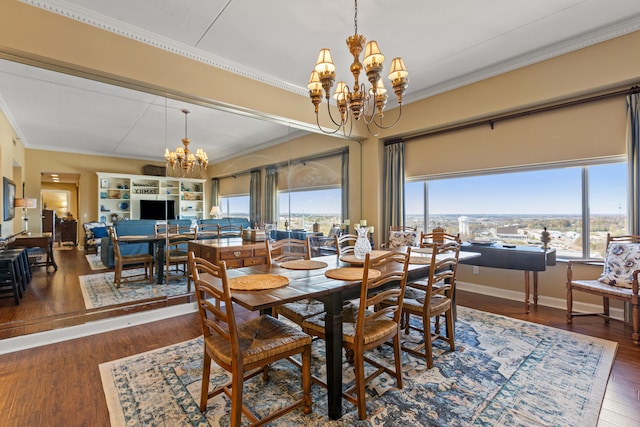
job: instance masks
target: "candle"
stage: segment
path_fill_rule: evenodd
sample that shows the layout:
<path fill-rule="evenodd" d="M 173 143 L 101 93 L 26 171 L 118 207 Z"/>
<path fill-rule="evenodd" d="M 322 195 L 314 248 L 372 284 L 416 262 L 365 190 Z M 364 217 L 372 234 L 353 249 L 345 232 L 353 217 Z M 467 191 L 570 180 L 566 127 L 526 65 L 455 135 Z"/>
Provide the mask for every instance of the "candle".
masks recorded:
<path fill-rule="evenodd" d="M 348 226 L 349 224 L 350 226 L 350 219 L 345 219 L 344 221 L 344 225 Z"/>
<path fill-rule="evenodd" d="M 364 227 L 367 226 L 367 220 L 365 219 L 361 219 L 360 221 L 360 225 Z"/>
<path fill-rule="evenodd" d="M 372 235 L 374 232 L 374 227 L 372 226 L 369 227 L 369 231 Z"/>

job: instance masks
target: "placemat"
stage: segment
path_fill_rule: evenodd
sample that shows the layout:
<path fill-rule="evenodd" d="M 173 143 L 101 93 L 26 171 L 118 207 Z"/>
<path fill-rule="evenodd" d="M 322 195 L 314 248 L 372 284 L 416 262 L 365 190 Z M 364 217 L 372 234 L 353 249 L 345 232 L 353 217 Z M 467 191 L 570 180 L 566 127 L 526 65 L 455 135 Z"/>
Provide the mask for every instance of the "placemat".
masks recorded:
<path fill-rule="evenodd" d="M 229 285 L 230 289 L 247 291 L 272 289 L 288 285 L 289 281 L 287 277 L 271 274 L 253 274 L 251 275 L 235 277 L 229 279 Z"/>
<path fill-rule="evenodd" d="M 281 267 L 294 270 L 311 270 L 324 268 L 328 266 L 328 264 L 324 262 L 320 261 L 312 260 L 289 260 L 291 261 L 286 261 L 280 264 Z"/>
<path fill-rule="evenodd" d="M 354 254 L 341 255 L 340 259 L 345 262 L 356 265 L 363 265 L 365 260 L 357 258 Z M 370 259 L 375 259 L 380 257 L 388 253 L 388 251 L 378 250 L 372 250 L 370 253 Z"/>
<path fill-rule="evenodd" d="M 418 264 L 423 265 L 430 264 L 432 259 L 432 255 L 431 253 L 425 254 L 417 254 L 413 255 L 413 250 L 409 261 L 410 264 Z"/>
<path fill-rule="evenodd" d="M 325 271 L 325 276 L 332 279 L 352 281 L 355 280 L 362 280 L 364 271 L 364 268 L 354 267 L 344 267 L 342 268 L 333 269 Z M 368 279 L 373 279 L 378 277 L 382 274 L 379 270 L 369 269 L 368 274 Z"/>

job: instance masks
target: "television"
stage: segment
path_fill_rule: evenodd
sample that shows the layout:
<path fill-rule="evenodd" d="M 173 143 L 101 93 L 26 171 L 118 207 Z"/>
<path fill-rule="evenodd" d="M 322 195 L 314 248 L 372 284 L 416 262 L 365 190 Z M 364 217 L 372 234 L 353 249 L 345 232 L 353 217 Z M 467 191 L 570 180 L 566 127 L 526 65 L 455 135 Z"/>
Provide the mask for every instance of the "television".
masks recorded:
<path fill-rule="evenodd" d="M 159 200 L 140 200 L 140 219 L 151 219 L 155 220 L 176 219 L 175 212 L 175 200 L 169 200 L 165 201 Z"/>

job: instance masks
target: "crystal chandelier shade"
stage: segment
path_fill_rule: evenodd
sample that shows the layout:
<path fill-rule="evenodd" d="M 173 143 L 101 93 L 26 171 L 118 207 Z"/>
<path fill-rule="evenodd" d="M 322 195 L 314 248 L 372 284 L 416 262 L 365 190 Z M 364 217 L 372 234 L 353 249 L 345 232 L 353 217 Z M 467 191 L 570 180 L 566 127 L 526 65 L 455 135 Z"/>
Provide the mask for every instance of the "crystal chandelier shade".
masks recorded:
<path fill-rule="evenodd" d="M 172 177 L 195 178 L 205 178 L 206 170 L 208 163 L 208 155 L 199 147 L 194 154 L 189 149 L 190 140 L 188 137 L 188 128 L 187 117 L 190 112 L 186 108 L 181 111 L 185 116 L 185 137 L 181 140 L 183 145 L 177 147 L 175 151 L 171 152 L 166 147 L 164 155 L 166 161 L 167 171 L 167 175 Z"/>

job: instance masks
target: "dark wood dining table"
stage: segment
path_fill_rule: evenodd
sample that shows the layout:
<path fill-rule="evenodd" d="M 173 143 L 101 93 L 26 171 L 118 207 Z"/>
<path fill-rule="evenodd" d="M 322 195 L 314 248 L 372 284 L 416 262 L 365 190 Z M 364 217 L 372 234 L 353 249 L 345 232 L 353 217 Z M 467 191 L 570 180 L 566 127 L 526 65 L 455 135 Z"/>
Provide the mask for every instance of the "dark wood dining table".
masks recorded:
<path fill-rule="evenodd" d="M 248 310 L 270 313 L 272 308 L 286 303 L 308 298 L 315 299 L 323 302 L 326 313 L 325 323 L 326 365 L 328 393 L 328 414 L 331 419 L 339 419 L 342 415 L 342 337 L 343 323 L 341 311 L 344 302 L 359 297 L 361 280 L 349 281 L 337 280 L 325 277 L 325 272 L 330 269 L 355 266 L 354 264 L 341 261 L 336 254 L 311 259 L 325 262 L 328 267 L 311 270 L 294 270 L 272 265 L 259 265 L 227 270 L 228 278 L 254 274 L 275 274 L 289 278 L 289 285 L 280 288 L 256 291 L 232 291 L 232 300 Z M 424 263 L 410 263 L 407 281 L 415 281 L 428 276 L 429 265 Z M 471 257 L 480 255 L 469 252 L 460 257 Z M 402 265 L 393 263 L 390 268 L 400 269 Z M 428 254 L 414 255 L 418 257 L 430 258 Z"/>
<path fill-rule="evenodd" d="M 156 284 L 164 284 L 165 247 L 168 238 L 166 233 L 157 233 L 159 234 L 141 235 L 130 235 L 118 236 L 118 241 L 124 243 L 149 243 L 149 253 L 154 257 L 156 265 Z M 173 242 L 177 236 L 182 241 L 187 242 L 195 238 L 195 233 L 186 233 L 184 234 L 169 234 Z"/>

